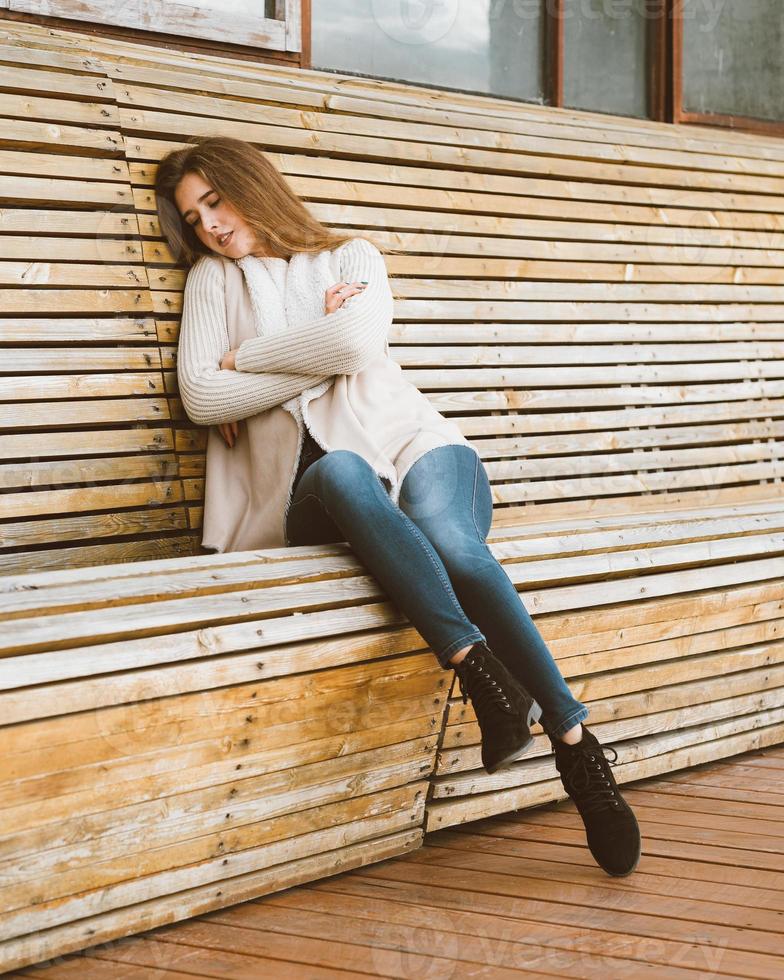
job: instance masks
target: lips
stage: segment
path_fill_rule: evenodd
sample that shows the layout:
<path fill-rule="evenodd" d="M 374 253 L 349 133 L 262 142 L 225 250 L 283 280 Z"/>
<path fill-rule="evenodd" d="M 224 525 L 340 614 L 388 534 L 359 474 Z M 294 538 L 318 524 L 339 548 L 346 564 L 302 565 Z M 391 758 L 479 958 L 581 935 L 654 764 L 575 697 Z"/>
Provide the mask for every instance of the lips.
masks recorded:
<path fill-rule="evenodd" d="M 233 234 L 233 230 L 225 235 L 217 238 L 218 243 L 221 247 L 225 247 L 230 240 Z"/>

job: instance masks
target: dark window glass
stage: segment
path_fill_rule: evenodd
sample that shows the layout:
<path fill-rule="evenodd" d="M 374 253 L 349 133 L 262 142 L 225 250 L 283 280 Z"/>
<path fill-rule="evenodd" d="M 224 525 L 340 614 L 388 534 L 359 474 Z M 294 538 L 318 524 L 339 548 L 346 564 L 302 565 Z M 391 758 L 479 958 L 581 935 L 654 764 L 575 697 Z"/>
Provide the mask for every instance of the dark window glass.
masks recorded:
<path fill-rule="evenodd" d="M 647 116 L 646 36 L 650 13 L 646 0 L 564 0 L 564 106 L 639 117 Z"/>
<path fill-rule="evenodd" d="M 744 116 L 772 120 L 784 120 L 784 65 L 782 61 L 784 38 L 784 2 L 780 0 L 725 0 L 720 4 L 707 4 L 702 0 L 685 0 L 683 7 L 683 109 L 688 112 Z"/>
<path fill-rule="evenodd" d="M 335 69 L 343 72 L 534 101 L 543 101 L 543 0 L 440 0 L 312 0 L 312 64 L 315 69 Z"/>

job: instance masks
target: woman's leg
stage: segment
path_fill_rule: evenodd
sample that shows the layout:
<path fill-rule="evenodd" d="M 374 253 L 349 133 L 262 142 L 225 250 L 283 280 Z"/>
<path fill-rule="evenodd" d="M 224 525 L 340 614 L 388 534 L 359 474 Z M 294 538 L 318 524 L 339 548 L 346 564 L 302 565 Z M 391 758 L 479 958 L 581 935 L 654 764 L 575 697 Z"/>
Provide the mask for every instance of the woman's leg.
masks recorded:
<path fill-rule="evenodd" d="M 514 585 L 485 542 L 492 521 L 492 496 L 489 481 L 482 461 L 470 447 L 457 444 L 438 447 L 424 454 L 408 471 L 401 487 L 400 507 L 423 532 L 440 556 L 461 605 L 467 616 L 484 631 L 487 644 L 542 708 L 541 725 L 551 736 L 559 738 L 589 716 L 587 707 L 573 697 L 552 655 L 526 609 Z"/>
<path fill-rule="evenodd" d="M 349 450 L 334 450 L 312 463 L 305 471 L 297 487 L 287 515 L 286 537 L 289 545 L 318 544 L 346 541 L 371 574 L 376 578 L 389 598 L 408 618 L 434 652 L 441 666 L 448 669 L 450 656 L 464 647 L 485 640 L 484 634 L 467 618 L 456 597 L 441 559 L 421 531 L 390 498 L 382 482 L 371 466 L 359 455 Z"/>

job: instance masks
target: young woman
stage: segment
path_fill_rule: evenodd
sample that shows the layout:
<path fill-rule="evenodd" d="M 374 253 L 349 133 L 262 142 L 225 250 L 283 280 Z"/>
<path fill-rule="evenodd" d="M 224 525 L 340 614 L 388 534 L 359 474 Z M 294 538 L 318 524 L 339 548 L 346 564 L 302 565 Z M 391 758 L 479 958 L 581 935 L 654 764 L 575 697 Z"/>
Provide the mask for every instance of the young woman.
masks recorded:
<path fill-rule="evenodd" d="M 316 219 L 264 153 L 245 141 L 215 137 L 169 153 L 157 167 L 156 190 L 160 227 L 176 259 L 188 266 L 177 359 L 180 394 L 190 420 L 209 427 L 203 547 L 228 552 L 262 547 L 346 542 L 433 650 L 441 666 L 456 671 L 464 704 L 470 696 L 481 731 L 483 766 L 490 773 L 510 764 L 533 743 L 529 727 L 538 718 L 549 738 L 563 785 L 581 813 L 594 859 L 612 876 L 631 873 L 640 858 L 640 834 L 635 816 L 621 794 L 601 744 L 583 723 L 589 710 L 572 695 L 509 577 L 485 543 L 492 519 L 492 495 L 484 464 L 457 425 L 438 413 L 389 355 L 388 338 L 394 303 L 381 248 L 364 236 L 338 234 Z"/>

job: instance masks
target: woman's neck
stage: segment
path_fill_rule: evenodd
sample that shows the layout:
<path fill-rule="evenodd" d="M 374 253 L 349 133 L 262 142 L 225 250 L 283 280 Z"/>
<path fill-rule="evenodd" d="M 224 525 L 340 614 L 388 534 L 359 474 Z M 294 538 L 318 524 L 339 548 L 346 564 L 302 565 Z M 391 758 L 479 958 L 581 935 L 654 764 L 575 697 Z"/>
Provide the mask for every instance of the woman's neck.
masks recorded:
<path fill-rule="evenodd" d="M 288 261 L 291 257 L 291 255 L 283 255 L 272 252 L 265 251 L 262 247 L 249 253 L 256 257 L 263 258 L 281 258 Z"/>

